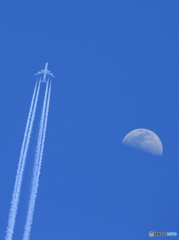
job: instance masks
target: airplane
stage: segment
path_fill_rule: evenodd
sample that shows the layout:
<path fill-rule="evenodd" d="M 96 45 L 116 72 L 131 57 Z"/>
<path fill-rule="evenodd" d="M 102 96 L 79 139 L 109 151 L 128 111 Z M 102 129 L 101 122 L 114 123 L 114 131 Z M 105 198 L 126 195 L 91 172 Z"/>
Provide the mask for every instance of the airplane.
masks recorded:
<path fill-rule="evenodd" d="M 45 69 L 40 71 L 37 71 L 39 72 L 34 75 L 44 74 L 43 75 L 43 80 L 40 79 L 41 82 L 46 82 L 47 84 L 46 76 L 47 74 L 55 78 L 55 77 L 52 72 L 51 74 L 50 71 L 46 68 L 48 68 L 48 62 L 46 62 Z"/>

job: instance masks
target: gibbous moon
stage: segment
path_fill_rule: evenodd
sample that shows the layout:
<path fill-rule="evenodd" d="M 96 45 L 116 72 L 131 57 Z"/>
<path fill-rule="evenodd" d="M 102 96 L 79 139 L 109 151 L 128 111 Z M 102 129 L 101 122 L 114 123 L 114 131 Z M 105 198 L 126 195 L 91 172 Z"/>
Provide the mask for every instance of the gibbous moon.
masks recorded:
<path fill-rule="evenodd" d="M 155 155 L 159 155 L 161 156 L 163 152 L 163 148 L 162 143 L 159 137 L 153 132 L 149 130 L 140 128 L 141 129 L 136 129 L 128 133 L 124 138 L 122 142 L 124 144 L 150 153 Z"/>

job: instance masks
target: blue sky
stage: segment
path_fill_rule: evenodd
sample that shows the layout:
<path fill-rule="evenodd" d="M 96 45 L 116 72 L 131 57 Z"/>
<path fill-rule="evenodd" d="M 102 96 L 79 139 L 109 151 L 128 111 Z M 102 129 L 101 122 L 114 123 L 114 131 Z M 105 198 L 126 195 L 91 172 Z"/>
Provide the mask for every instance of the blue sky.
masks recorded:
<path fill-rule="evenodd" d="M 32 240 L 57 240 L 89 240 L 148 239 L 149 231 L 179 232 L 179 207 L 178 176 L 179 164 L 178 138 L 179 78 L 178 66 L 179 56 L 179 30 L 178 1 L 159 0 L 135 1 L 104 0 L 88 1 L 45 1 L 3 1 L 0 6 L 0 65 L 1 70 L 0 107 L 1 114 L 0 123 L 1 142 L 0 147 L 0 227 L 0 239 L 4 239 L 22 140 L 35 82 L 34 74 L 45 66 L 45 62 L 49 62 L 49 68 L 56 77 L 53 81 L 48 125 L 39 187 L 31 235 Z M 163 155 L 158 157 L 121 145 L 125 134 L 137 128 L 146 128 L 157 133 L 163 144 Z M 14 239 L 22 239 L 23 228 L 25 221 L 29 188 L 24 187 L 21 198 L 19 213 L 15 230 Z M 26 176 L 24 186 L 28 185 L 30 180 Z M 30 163 L 25 170 L 28 177 Z"/>

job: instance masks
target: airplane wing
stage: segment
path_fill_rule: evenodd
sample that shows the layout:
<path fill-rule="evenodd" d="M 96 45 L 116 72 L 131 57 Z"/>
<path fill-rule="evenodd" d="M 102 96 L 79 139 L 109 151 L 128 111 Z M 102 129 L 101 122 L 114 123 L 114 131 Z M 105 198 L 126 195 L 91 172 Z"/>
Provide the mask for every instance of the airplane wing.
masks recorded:
<path fill-rule="evenodd" d="M 47 73 L 47 74 L 55 78 L 55 76 L 53 74 L 52 72 L 51 74 L 49 70 Z"/>
<path fill-rule="evenodd" d="M 44 74 L 44 70 L 40 70 L 42 71 L 37 71 L 39 72 L 34 75 L 35 77 L 35 75 Z"/>

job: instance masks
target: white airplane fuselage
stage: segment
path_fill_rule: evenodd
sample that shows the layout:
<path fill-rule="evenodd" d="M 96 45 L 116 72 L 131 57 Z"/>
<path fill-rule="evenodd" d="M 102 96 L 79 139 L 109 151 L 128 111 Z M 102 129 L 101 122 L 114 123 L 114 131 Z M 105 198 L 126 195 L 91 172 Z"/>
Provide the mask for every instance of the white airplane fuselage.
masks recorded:
<path fill-rule="evenodd" d="M 46 63 L 44 71 L 43 81 L 47 80 L 46 79 L 46 75 L 48 70 L 47 71 L 48 63 Z"/>

